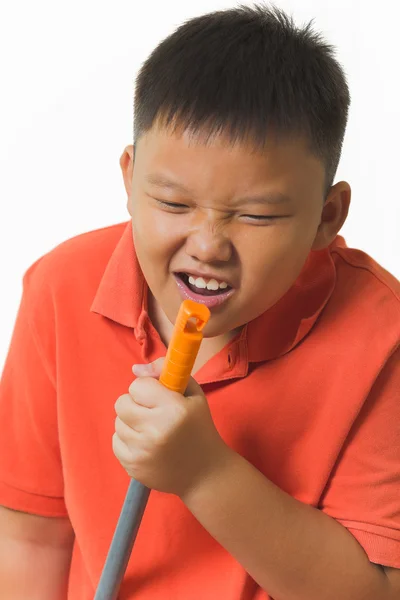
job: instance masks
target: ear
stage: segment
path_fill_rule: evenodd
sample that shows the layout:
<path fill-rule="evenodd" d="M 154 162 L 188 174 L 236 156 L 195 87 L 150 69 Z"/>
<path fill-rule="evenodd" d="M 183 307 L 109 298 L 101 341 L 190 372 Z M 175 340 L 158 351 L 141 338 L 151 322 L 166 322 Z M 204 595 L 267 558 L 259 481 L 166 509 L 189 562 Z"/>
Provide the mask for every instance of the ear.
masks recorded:
<path fill-rule="evenodd" d="M 129 200 L 131 194 L 132 184 L 133 171 L 134 159 L 134 145 L 128 145 L 124 150 L 120 158 L 120 165 L 122 173 L 125 189 Z"/>
<path fill-rule="evenodd" d="M 321 219 L 313 245 L 311 250 L 320 250 L 329 246 L 335 238 L 346 220 L 348 214 L 351 198 L 351 189 L 349 183 L 342 181 L 331 187 L 322 210 Z"/>

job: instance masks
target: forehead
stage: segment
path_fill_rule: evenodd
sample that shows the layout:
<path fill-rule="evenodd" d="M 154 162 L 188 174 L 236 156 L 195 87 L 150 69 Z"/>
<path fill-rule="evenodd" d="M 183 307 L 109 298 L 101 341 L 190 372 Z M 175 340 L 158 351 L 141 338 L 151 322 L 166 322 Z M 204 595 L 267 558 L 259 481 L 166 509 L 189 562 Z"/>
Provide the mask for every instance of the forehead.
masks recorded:
<path fill-rule="evenodd" d="M 213 190 L 222 190 L 228 194 L 241 194 L 269 190 L 279 191 L 283 194 L 292 195 L 310 194 L 310 187 L 322 192 L 324 185 L 325 171 L 322 162 L 309 151 L 306 140 L 298 138 L 284 140 L 272 138 L 266 141 L 264 148 L 257 148 L 251 141 L 232 143 L 230 139 L 222 134 L 210 138 L 200 134 L 194 135 L 188 131 L 172 132 L 164 128 L 154 128 L 141 137 L 135 148 L 135 172 L 145 184 L 168 188 L 171 181 L 177 184 L 176 191 L 181 185 L 182 191 L 190 190 L 199 194 L 209 193 Z"/>

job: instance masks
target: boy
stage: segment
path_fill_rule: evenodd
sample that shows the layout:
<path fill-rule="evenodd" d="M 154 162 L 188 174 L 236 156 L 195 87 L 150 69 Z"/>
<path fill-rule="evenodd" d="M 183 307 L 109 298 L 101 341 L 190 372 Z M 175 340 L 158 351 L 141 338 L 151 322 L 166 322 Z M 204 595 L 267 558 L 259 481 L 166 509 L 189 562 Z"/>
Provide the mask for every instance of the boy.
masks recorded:
<path fill-rule="evenodd" d="M 121 588 L 119 599 L 250 600 L 393 600 L 400 597 L 399 358 L 400 319 L 399 282 L 364 252 L 348 248 L 339 234 L 350 205 L 350 187 L 345 181 L 333 184 L 347 119 L 349 95 L 345 77 L 329 46 L 308 27 L 299 30 L 284 13 L 261 6 L 214 13 L 190 20 L 157 47 L 139 73 L 135 96 L 135 144 L 126 148 L 120 160 L 131 219 L 125 223 L 84 234 L 67 241 L 36 261 L 25 274 L 22 299 L 2 379 L 0 409 L 3 426 L 0 454 L 0 597 L 5 600 L 89 600 L 94 594 L 128 484 L 127 473 L 153 489 Z M 212 314 L 185 398 L 164 389 L 157 379 L 180 303 L 185 296 L 207 303 Z"/>

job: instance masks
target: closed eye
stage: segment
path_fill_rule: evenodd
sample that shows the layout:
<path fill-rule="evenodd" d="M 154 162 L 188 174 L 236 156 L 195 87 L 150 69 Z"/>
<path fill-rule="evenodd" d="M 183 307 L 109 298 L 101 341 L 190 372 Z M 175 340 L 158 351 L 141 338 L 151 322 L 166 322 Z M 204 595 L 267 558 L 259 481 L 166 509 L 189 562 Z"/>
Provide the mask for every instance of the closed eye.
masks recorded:
<path fill-rule="evenodd" d="M 245 214 L 240 216 L 251 221 L 258 222 L 264 222 L 276 220 L 283 217 L 272 215 L 274 216 L 258 215 L 253 215 Z"/>
<path fill-rule="evenodd" d="M 244 214 L 239 217 L 246 219 L 248 222 L 256 224 L 256 223 L 263 224 L 270 223 L 279 219 L 285 218 L 290 215 L 258 215 Z M 190 208 L 189 206 L 181 203 L 176 203 L 158 199 L 157 198 L 153 198 L 157 203 L 160 207 L 165 209 L 168 211 L 178 213 L 185 211 Z"/>
<path fill-rule="evenodd" d="M 277 216 L 273 215 L 268 216 L 264 215 L 250 215 L 244 214 L 246 215 L 241 215 L 248 218 L 250 218 L 259 220 L 262 219 L 267 219 L 278 218 Z"/>
<path fill-rule="evenodd" d="M 188 206 L 183 204 L 170 202 L 164 201 L 163 200 L 155 199 L 158 204 L 163 207 L 174 211 L 183 210 L 189 208 Z"/>

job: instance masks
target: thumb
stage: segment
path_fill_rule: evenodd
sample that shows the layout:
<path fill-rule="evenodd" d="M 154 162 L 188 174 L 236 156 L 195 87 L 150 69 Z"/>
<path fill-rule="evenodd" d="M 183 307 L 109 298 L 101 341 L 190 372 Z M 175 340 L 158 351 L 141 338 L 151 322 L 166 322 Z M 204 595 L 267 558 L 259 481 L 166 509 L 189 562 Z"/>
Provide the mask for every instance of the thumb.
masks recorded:
<path fill-rule="evenodd" d="M 132 369 L 133 373 L 138 377 L 152 377 L 157 378 L 160 376 L 165 357 L 162 357 L 150 363 L 146 364 L 133 364 Z"/>

